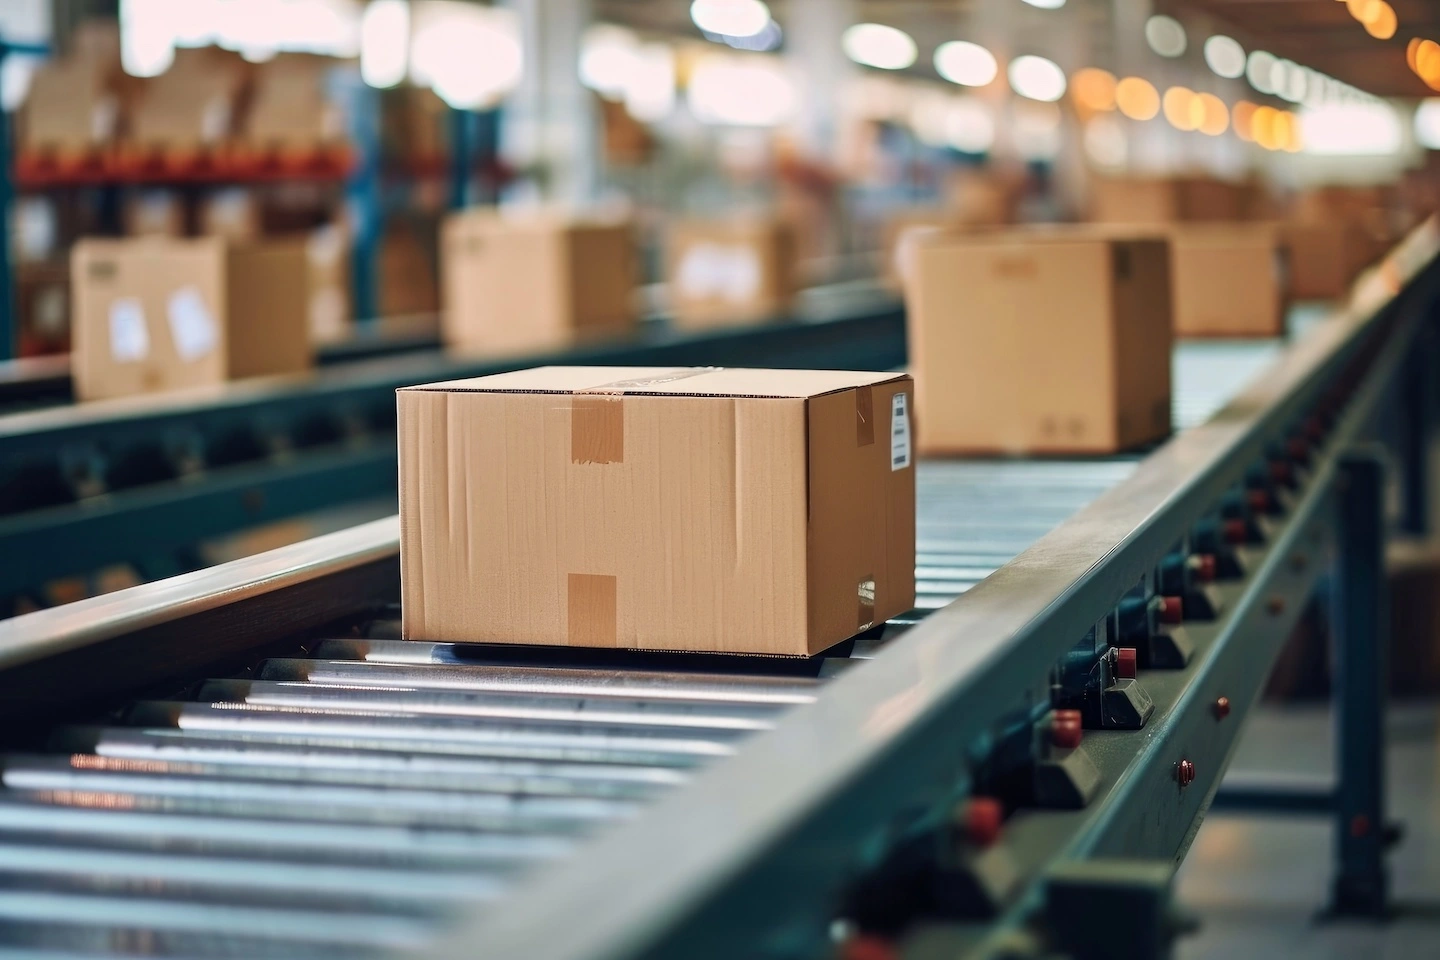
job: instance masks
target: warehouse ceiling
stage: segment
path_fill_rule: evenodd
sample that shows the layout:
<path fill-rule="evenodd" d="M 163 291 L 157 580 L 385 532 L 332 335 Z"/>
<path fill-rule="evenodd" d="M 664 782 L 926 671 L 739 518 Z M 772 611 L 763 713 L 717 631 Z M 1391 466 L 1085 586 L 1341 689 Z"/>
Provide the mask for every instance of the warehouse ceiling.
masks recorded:
<path fill-rule="evenodd" d="M 1412 37 L 1440 40 L 1440 4 L 1432 0 L 1389 0 L 1397 15 L 1398 29 L 1393 39 L 1379 40 L 1370 36 L 1339 0 L 1153 0 L 1154 11 L 1174 15 L 1191 27 L 1193 37 L 1216 32 L 1232 35 L 1248 49 L 1266 49 L 1376 95 L 1391 97 L 1422 97 L 1432 93 L 1406 64 L 1405 47 Z M 1054 21 L 1056 34 L 1074 31 L 1079 18 L 1100 65 L 1111 65 L 1111 15 L 1117 0 L 1068 0 L 1063 18 L 1014 0 L 857 0 L 858 18 L 901 27 L 921 41 L 944 34 L 946 39 L 963 36 L 963 27 L 983 17 L 994 27 L 997 11 L 1020 34 L 1031 40 L 1061 42 L 1066 38 L 1044 36 L 1046 20 Z M 602 19 L 657 33 L 695 35 L 687 0 L 595 0 L 595 14 Z M 768 0 L 777 19 L 784 25 L 787 7 L 830 0 Z M 1118 0 L 1139 9 L 1143 20 L 1144 0 Z"/>

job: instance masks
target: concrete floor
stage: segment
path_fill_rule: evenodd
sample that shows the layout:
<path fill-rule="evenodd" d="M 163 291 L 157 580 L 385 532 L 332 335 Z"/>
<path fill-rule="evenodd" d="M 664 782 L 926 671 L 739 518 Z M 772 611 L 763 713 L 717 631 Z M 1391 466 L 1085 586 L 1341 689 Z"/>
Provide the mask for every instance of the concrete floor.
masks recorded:
<path fill-rule="evenodd" d="M 1390 856 L 1392 889 L 1398 916 L 1388 923 L 1320 921 L 1317 916 L 1327 899 L 1331 865 L 1331 828 L 1328 821 L 1213 815 L 1207 818 L 1178 877 L 1177 899 L 1201 918 L 1201 929 L 1176 945 L 1179 960 L 1291 960 L 1440 958 L 1440 703 L 1406 703 L 1393 706 L 1389 717 L 1388 776 L 1390 817 L 1403 823 L 1406 837 Z M 1234 771 L 1320 774 L 1333 771 L 1332 735 L 1326 706 L 1266 706 L 1254 715 L 1242 738 Z"/>

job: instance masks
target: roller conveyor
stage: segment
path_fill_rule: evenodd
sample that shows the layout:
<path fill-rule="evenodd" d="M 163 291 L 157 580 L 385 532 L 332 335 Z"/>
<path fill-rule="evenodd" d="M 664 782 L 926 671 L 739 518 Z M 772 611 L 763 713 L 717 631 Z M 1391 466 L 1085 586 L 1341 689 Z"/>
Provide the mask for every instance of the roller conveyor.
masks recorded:
<path fill-rule="evenodd" d="M 1218 626 L 1188 622 L 1196 654 L 1187 669 L 1140 671 L 1156 710 L 1146 729 L 1085 728 L 1101 783 L 1088 811 L 1016 811 L 1006 824 L 1035 851 L 1113 849 L 1105 824 L 1124 821 L 1138 768 L 1126 758 L 1161 748 L 1199 714 L 1182 695 L 1228 661 L 1227 631 L 1245 626 L 1253 578 L 1273 577 L 1266 542 L 1289 543 L 1285 513 L 1306 524 L 1331 467 L 1311 460 L 1294 487 L 1270 488 L 1282 508 L 1275 518 L 1233 510 L 1224 496 L 1273 445 L 1273 438 L 1236 439 L 1210 462 L 1193 453 L 1243 419 L 1236 411 L 1146 460 L 927 462 L 919 470 L 919 611 L 812 661 L 404 643 L 393 638 L 393 524 L 344 539 L 369 544 L 316 580 L 337 605 L 295 599 L 290 623 L 263 605 L 267 593 L 306 590 L 299 560 L 254 575 L 255 589 L 220 591 L 221 570 L 165 595 L 176 619 L 151 609 L 101 635 L 77 638 L 78 618 L 105 610 L 47 611 L 0 628 L 5 702 L 44 693 L 89 644 L 120 643 L 98 662 L 120 663 L 125 642 L 178 651 L 210 635 L 212 651 L 168 671 L 149 661 L 134 675 L 69 685 L 114 690 L 115 711 L 36 725 L 6 755 L 0 775 L 0 955 L 369 956 L 424 947 L 445 956 L 820 956 L 827 933 L 805 946 L 759 950 L 775 913 L 791 911 L 793 932 L 817 909 L 885 931 L 886 921 L 855 906 L 884 903 L 864 878 L 874 873 L 896 883 L 889 859 L 818 853 L 876 845 L 873 818 L 938 801 L 929 770 L 948 769 L 956 796 L 996 790 L 996 745 L 1029 724 L 1015 710 L 1091 625 L 1090 649 L 1107 649 L 1105 632 L 1129 629 L 1103 612 L 1127 595 L 1131 576 L 1155 594 L 1173 542 L 1202 538 L 1210 520 L 1241 519 L 1256 536 L 1234 556 L 1247 572 L 1218 586 Z M 1359 338 L 1318 331 L 1288 353 L 1269 343 L 1211 345 L 1177 355 L 1177 418 L 1184 427 L 1206 419 L 1260 369 L 1279 360 L 1273 419 L 1288 429 L 1332 380 L 1371 397 L 1325 357 L 1384 366 Z M 1034 901 L 1017 890 L 1000 894 L 989 917 L 958 917 L 964 949 L 1033 921 Z M 773 812 L 826 778 L 830 792 L 807 801 L 828 845 L 805 847 L 806 821 Z M 1219 776 L 1199 754 L 1203 787 L 1174 813 L 1189 827 Z M 932 717 L 968 702 L 923 756 L 914 752 Z M 1102 585 L 1065 579 L 1068 570 L 1098 570 L 1079 545 L 1105 559 Z M 1176 493 L 1157 481 L 1176 459 L 1194 473 Z M 1121 529 L 1096 524 L 1117 503 L 1141 512 Z M 686 883 L 708 891 L 726 924 L 705 916 Z M 20 649 L 37 634 L 61 638 L 48 658 Z M 437 944 L 458 913 L 474 928 Z M 1040 877 L 1017 851 L 1011 873 Z M 205 660 L 236 665 L 206 680 Z M 1043 695 L 1020 713 L 1044 717 Z M 965 855 L 950 871 L 982 871 Z M 633 925 L 648 906 L 659 925 Z M 1016 633 L 1048 617 L 1045 632 Z M 1162 795 L 1177 790 L 1167 766 Z M 1188 366 L 1203 353 L 1211 373 Z M 1237 714 L 1250 703 L 1234 686 Z M 245 626 L 224 627 L 227 609 Z"/>

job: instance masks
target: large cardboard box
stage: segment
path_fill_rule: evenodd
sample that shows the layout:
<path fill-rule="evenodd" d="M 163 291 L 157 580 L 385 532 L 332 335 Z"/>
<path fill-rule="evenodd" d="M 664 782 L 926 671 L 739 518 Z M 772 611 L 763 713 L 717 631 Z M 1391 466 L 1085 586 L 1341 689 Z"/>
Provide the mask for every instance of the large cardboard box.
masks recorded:
<path fill-rule="evenodd" d="M 74 352 L 72 364 L 77 396 L 86 400 L 212 384 L 235 378 L 299 371 L 311 364 L 311 350 L 307 327 L 308 265 L 303 241 L 231 246 L 219 239 L 169 240 L 149 238 L 134 240 L 82 240 L 72 252 Z"/>
<path fill-rule="evenodd" d="M 1144 178 L 1118 178 L 1096 177 L 1090 183 L 1090 220 L 1101 223 L 1124 224 L 1164 224 L 1174 222 L 1233 221 L 1241 219 L 1248 207 L 1247 191 L 1238 185 L 1206 177 Z"/>
<path fill-rule="evenodd" d="M 284 54 L 256 69 L 253 93 L 244 128 L 245 138 L 253 147 L 299 153 L 318 149 L 338 142 L 345 136 L 343 116 L 338 103 L 331 100 L 327 86 L 334 59 L 303 54 Z"/>
<path fill-rule="evenodd" d="M 561 349 L 583 339 L 620 335 L 632 330 L 636 320 L 635 291 L 637 272 L 633 232 L 629 222 L 592 220 L 540 213 L 510 215 L 489 210 L 470 210 L 450 216 L 443 225 L 441 283 L 443 305 L 442 332 L 448 345 L 498 355 Z"/>
<path fill-rule="evenodd" d="M 179 152 L 195 151 L 222 144 L 234 134 L 237 120 L 245 105 L 251 68 L 238 55 L 217 48 L 177 49 L 174 63 L 164 74 L 146 81 L 137 92 L 130 114 L 129 140 L 143 149 L 158 148 Z"/>
<path fill-rule="evenodd" d="M 909 442 L 910 378 L 902 374 L 795 370 L 551 367 L 399 390 L 403 634 L 416 639 L 811 656 L 914 605 L 915 473 Z"/>
<path fill-rule="evenodd" d="M 1105 454 L 1163 439 L 1171 428 L 1172 295 L 1168 247 L 1165 239 L 1120 237 L 1112 230 L 1009 231 L 972 235 L 939 234 L 918 244 L 914 279 L 907 292 L 910 365 L 917 382 L 917 441 L 922 452 L 1004 454 Z"/>
<path fill-rule="evenodd" d="M 1285 224 L 1283 232 L 1287 255 L 1290 295 L 1297 299 L 1332 299 L 1345 296 L 1356 276 L 1376 256 L 1376 242 L 1362 227 L 1342 219 L 1328 222 L 1293 222 Z"/>
<path fill-rule="evenodd" d="M 181 194 L 176 191 L 160 188 L 147 188 L 128 194 L 123 202 L 122 217 L 126 235 L 132 237 L 179 238 L 186 234 L 186 210 Z"/>
<path fill-rule="evenodd" d="M 703 328 L 777 317 L 790 312 L 798 286 L 796 233 L 785 220 L 756 218 L 713 221 L 689 221 L 676 224 L 670 230 L 668 253 L 669 301 L 675 324 L 688 328 Z"/>
<path fill-rule="evenodd" d="M 34 75 L 21 112 L 18 138 L 21 149 L 30 152 L 51 152 L 63 157 L 75 157 L 108 143 L 116 134 L 120 108 L 115 71 L 110 64 L 71 57 L 40 64 Z"/>
<path fill-rule="evenodd" d="M 1187 224 L 1174 227 L 1168 233 L 1171 249 L 1175 333 L 1181 337 L 1276 337 L 1284 335 L 1286 304 L 1285 256 L 1277 224 Z"/>
<path fill-rule="evenodd" d="M 308 314 L 311 337 L 314 342 L 330 342 L 341 339 L 351 329 L 352 311 L 350 297 L 350 244 L 344 230 L 336 225 L 327 225 L 312 231 L 307 238 L 306 247 L 310 285 Z"/>

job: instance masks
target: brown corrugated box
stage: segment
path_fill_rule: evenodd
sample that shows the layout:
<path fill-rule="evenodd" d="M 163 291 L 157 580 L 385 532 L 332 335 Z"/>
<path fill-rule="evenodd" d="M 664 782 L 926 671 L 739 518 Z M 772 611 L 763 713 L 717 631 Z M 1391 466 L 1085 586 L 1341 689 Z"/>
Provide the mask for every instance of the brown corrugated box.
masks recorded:
<path fill-rule="evenodd" d="M 1289 293 L 1295 299 L 1331 299 L 1344 296 L 1358 273 L 1378 255 L 1378 243 L 1362 226 L 1340 219 L 1327 222 L 1291 222 L 1284 225 L 1283 234 L 1288 257 Z"/>
<path fill-rule="evenodd" d="M 344 137 L 343 118 L 338 105 L 330 100 L 326 87 L 328 73 L 334 67 L 335 59 L 301 54 L 283 54 L 257 68 L 251 101 L 244 127 L 244 138 L 254 147 L 287 151 L 308 151 L 335 143 Z"/>
<path fill-rule="evenodd" d="M 398 391 L 403 633 L 413 639 L 798 655 L 813 655 L 914 605 L 915 487 L 909 440 L 910 378 L 901 374 L 822 371 L 550 367 Z"/>
<path fill-rule="evenodd" d="M 583 339 L 620 335 L 632 330 L 636 320 L 635 289 L 637 270 L 633 231 L 629 221 L 603 221 L 540 213 L 510 215 L 486 209 L 467 211 L 448 217 L 443 225 L 441 283 L 443 304 L 442 331 L 448 345 L 501 356 L 558 349 Z"/>
<path fill-rule="evenodd" d="M 310 365 L 311 351 L 307 327 L 307 263 L 304 243 L 288 242 L 232 246 L 219 239 L 169 240 L 146 238 L 135 240 L 82 240 L 72 252 L 74 350 L 72 365 L 77 395 L 85 400 L 205 385 L 242 377 L 299 371 Z"/>
<path fill-rule="evenodd" d="M 214 47 L 177 50 L 174 63 L 165 73 L 146 81 L 137 91 L 130 112 L 129 140 L 143 148 L 157 147 L 179 151 L 187 151 L 220 145 L 233 135 L 237 119 L 244 107 L 251 67 L 237 55 Z"/>
<path fill-rule="evenodd" d="M 1172 319 L 1169 253 L 1164 239 L 1119 237 L 1114 228 L 1011 231 L 972 235 L 939 234 L 923 239 L 916 248 L 914 281 L 906 292 L 910 362 L 917 390 L 917 436 L 922 452 L 1005 454 L 1104 454 L 1160 440 L 1170 432 Z"/>
<path fill-rule="evenodd" d="M 226 187 L 213 191 L 205 196 L 199 207 L 199 231 L 202 235 L 220 237 L 232 241 L 249 241 L 258 238 L 263 233 L 262 214 L 259 200 L 254 189 L 243 187 Z"/>
<path fill-rule="evenodd" d="M 327 225 L 316 229 L 309 234 L 306 243 L 308 270 L 310 284 L 308 313 L 310 332 L 313 342 L 328 342 L 341 339 L 351 326 L 352 312 L 350 297 L 350 245 L 345 231 L 337 225 Z"/>
<path fill-rule="evenodd" d="M 749 218 L 711 221 L 686 221 L 672 225 L 668 239 L 668 297 L 675 324 L 687 328 L 703 328 L 777 317 L 790 312 L 798 288 L 797 267 L 798 254 L 795 231 L 786 220 L 775 218 Z"/>
<path fill-rule="evenodd" d="M 1172 227 L 1167 233 L 1171 246 L 1175 333 L 1182 337 L 1277 337 L 1283 335 L 1286 306 L 1285 256 L 1277 224 L 1186 224 Z"/>
<path fill-rule="evenodd" d="M 41 64 L 35 72 L 20 115 L 18 138 L 21 149 L 27 151 L 51 151 L 61 154 L 77 155 L 110 142 L 116 133 L 120 107 L 115 68 L 110 64 L 71 57 Z"/>
<path fill-rule="evenodd" d="M 1161 224 L 1173 222 L 1218 221 L 1236 221 L 1244 216 L 1249 205 L 1246 188 L 1206 176 L 1164 178 L 1133 177 L 1119 178 L 1097 177 L 1090 182 L 1090 220 L 1101 223 L 1124 224 Z"/>
<path fill-rule="evenodd" d="M 70 343 L 70 298 L 68 261 L 16 263 L 14 267 L 18 354 L 22 357 L 68 352 Z"/>
<path fill-rule="evenodd" d="M 122 210 L 123 225 L 127 236 L 138 237 L 178 238 L 186 235 L 186 221 L 185 208 L 180 192 L 159 188 L 147 188 L 128 194 L 125 199 Z"/>

